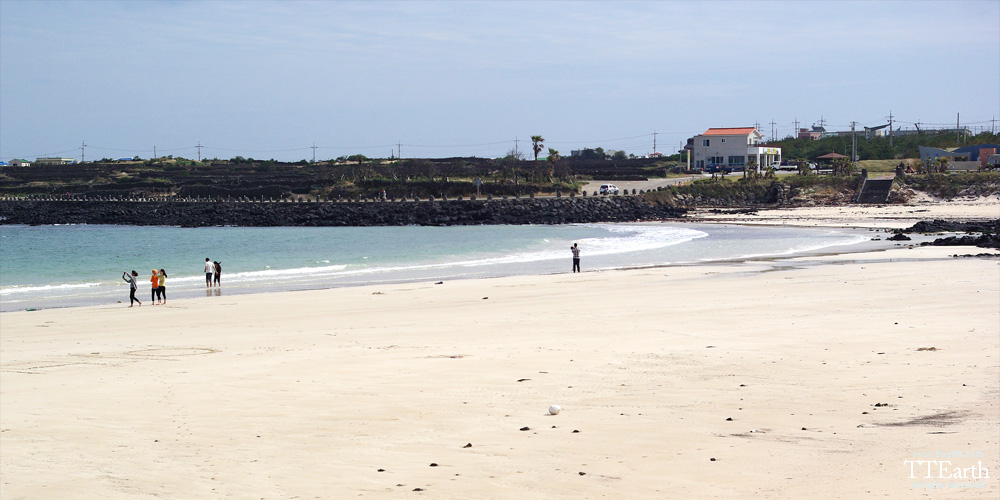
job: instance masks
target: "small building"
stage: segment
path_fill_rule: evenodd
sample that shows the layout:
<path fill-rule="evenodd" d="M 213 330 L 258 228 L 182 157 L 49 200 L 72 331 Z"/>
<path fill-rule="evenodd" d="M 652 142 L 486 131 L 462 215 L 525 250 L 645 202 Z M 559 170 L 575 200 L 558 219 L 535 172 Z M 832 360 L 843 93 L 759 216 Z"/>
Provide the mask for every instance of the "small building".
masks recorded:
<path fill-rule="evenodd" d="M 1000 150 L 1000 146 L 993 144 L 981 144 L 949 149 L 944 149 L 933 147 L 920 146 L 919 150 L 922 163 L 926 166 L 930 166 L 936 163 L 939 158 L 945 158 L 949 159 L 948 170 L 973 170 L 988 167 L 990 156 Z"/>
<path fill-rule="evenodd" d="M 948 134 L 953 134 L 965 137 L 971 136 L 972 134 L 971 130 L 967 127 L 957 128 L 940 128 L 936 129 L 918 128 L 915 127 L 914 129 L 904 128 L 893 130 L 892 135 L 896 137 L 916 135 L 925 134 L 925 135 Z"/>
<path fill-rule="evenodd" d="M 812 125 L 811 129 L 801 128 L 798 131 L 798 138 L 805 138 L 813 140 L 817 140 L 824 136 L 827 132 L 825 128 L 821 126 Z"/>
<path fill-rule="evenodd" d="M 952 152 L 958 154 L 966 154 L 968 161 L 978 161 L 985 165 L 988 157 L 1000 149 L 1000 145 L 994 144 L 979 144 L 977 145 L 972 145 L 955 148 Z"/>
<path fill-rule="evenodd" d="M 11 166 L 16 167 L 27 167 L 31 166 L 31 162 L 28 161 L 24 159 L 13 159 L 10 163 Z"/>
<path fill-rule="evenodd" d="M 867 139 L 878 138 L 887 136 L 887 132 L 886 130 L 889 126 L 889 124 L 879 126 L 875 127 L 864 127 L 865 138 Z"/>
<path fill-rule="evenodd" d="M 939 158 L 944 157 L 952 161 L 968 161 L 968 154 L 956 153 L 952 150 L 933 147 L 920 146 L 918 149 L 921 157 L 921 162 L 928 166 Z"/>
<path fill-rule="evenodd" d="M 743 127 L 741 128 L 710 128 L 704 133 L 693 138 L 694 168 L 705 171 L 726 171 L 743 170 L 752 160 L 758 171 L 781 161 L 781 148 L 764 144 L 764 136 L 755 127 Z"/>
<path fill-rule="evenodd" d="M 40 157 L 36 158 L 35 165 L 58 165 L 71 164 L 75 161 L 73 158 L 53 157 Z"/>

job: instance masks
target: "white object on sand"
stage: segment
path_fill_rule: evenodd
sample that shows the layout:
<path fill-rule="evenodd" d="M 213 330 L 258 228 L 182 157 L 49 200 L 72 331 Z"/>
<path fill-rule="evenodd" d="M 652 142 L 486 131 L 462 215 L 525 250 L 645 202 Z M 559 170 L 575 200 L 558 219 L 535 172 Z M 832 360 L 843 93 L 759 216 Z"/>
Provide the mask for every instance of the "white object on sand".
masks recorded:
<path fill-rule="evenodd" d="M 561 410 L 560 406 L 558 405 L 551 405 L 548 410 L 550 414 L 555 415 L 557 415 Z"/>

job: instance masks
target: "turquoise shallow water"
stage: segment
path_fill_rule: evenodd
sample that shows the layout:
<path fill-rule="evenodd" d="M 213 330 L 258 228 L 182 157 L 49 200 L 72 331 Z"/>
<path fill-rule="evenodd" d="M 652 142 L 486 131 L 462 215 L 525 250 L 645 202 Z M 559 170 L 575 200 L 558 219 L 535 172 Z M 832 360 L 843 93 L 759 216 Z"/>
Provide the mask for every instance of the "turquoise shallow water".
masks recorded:
<path fill-rule="evenodd" d="M 581 246 L 583 271 L 799 254 L 830 249 L 843 250 L 870 240 L 868 231 L 793 228 L 651 223 L 538 226 L 271 228 L 220 227 L 213 228 L 147 227 L 88 225 L 52 226 L 0 226 L 0 310 L 74 306 L 128 302 L 128 286 L 120 279 L 123 271 L 137 270 L 140 301 L 149 299 L 149 276 L 152 268 L 167 270 L 167 298 L 325 288 L 366 284 L 569 272 L 571 265 L 569 246 L 576 241 Z M 222 288 L 206 292 L 203 268 L 206 257 L 223 263 Z"/>

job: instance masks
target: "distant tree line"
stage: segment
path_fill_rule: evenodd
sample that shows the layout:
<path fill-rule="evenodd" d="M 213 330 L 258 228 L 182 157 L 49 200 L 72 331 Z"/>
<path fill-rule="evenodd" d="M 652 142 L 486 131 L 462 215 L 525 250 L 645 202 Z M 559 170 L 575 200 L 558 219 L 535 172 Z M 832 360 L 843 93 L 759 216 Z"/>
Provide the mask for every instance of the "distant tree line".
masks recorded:
<path fill-rule="evenodd" d="M 919 158 L 919 146 L 934 147 L 945 149 L 977 144 L 997 144 L 1000 134 L 985 132 L 972 136 L 959 138 L 955 132 L 930 133 L 909 135 L 890 138 L 884 137 L 866 139 L 862 130 L 856 136 L 857 155 L 859 160 L 874 160 Z M 788 138 L 768 143 L 782 148 L 782 157 L 791 159 L 800 158 L 812 159 L 825 154 L 833 152 L 850 156 L 852 148 L 852 139 L 849 135 L 827 137 L 816 140 L 805 138 Z"/>

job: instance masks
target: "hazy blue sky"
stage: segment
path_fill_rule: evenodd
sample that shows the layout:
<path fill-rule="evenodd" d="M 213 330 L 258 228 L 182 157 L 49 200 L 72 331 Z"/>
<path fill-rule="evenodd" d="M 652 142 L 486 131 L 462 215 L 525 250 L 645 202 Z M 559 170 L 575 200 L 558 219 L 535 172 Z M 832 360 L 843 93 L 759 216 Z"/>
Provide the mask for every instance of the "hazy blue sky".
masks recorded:
<path fill-rule="evenodd" d="M 825 119 L 828 129 L 847 130 L 852 120 L 862 125 L 882 125 L 891 111 L 900 126 L 954 126 L 958 112 L 963 125 L 1000 129 L 1000 77 L 1000 1 L 620 2 L 481 2 L 51 1 L 0 0 L 0 159 L 80 155 L 84 140 L 86 159 L 159 154 L 195 158 L 199 141 L 203 158 L 249 157 L 284 160 L 312 159 L 314 144 L 318 160 L 358 153 L 373 157 L 388 157 L 400 142 L 402 157 L 501 156 L 520 138 L 520 149 L 530 152 L 529 135 L 544 135 L 547 145 L 561 151 L 598 146 L 640 155 L 652 152 L 654 129 L 659 152 L 675 153 L 680 142 L 711 127 L 751 126 L 758 122 L 767 136 L 773 119 L 778 138 L 792 133 L 795 119 L 804 127 Z"/>

